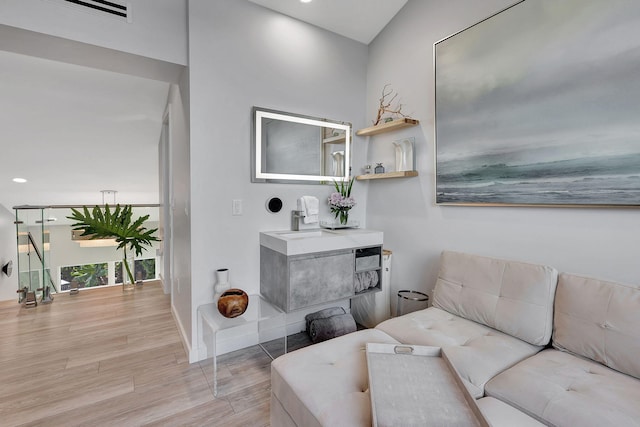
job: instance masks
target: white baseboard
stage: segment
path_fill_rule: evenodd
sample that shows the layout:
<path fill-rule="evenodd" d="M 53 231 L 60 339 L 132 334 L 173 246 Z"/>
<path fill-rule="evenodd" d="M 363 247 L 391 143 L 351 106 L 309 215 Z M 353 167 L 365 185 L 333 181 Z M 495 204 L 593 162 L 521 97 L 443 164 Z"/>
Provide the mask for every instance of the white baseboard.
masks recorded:
<path fill-rule="evenodd" d="M 187 338 L 187 335 L 182 324 L 173 304 L 171 304 L 171 312 L 178 329 L 179 334 L 181 337 L 183 346 L 188 356 L 189 363 L 193 363 L 198 361 L 197 355 L 194 353 L 192 348 Z"/>

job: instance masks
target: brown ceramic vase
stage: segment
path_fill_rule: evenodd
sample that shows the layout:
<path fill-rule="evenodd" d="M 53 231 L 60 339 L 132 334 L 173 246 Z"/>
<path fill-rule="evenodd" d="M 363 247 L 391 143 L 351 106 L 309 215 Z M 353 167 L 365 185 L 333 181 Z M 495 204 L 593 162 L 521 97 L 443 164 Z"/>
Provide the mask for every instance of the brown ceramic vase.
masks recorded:
<path fill-rule="evenodd" d="M 224 317 L 233 318 L 242 315 L 246 310 L 248 306 L 249 300 L 248 296 L 245 291 L 236 288 L 232 288 L 222 293 L 218 301 L 218 310 Z"/>

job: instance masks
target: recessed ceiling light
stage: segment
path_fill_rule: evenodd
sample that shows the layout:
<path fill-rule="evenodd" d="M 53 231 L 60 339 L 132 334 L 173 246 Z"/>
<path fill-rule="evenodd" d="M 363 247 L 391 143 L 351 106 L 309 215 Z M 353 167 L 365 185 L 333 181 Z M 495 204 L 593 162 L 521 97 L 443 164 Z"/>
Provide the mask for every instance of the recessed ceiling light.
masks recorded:
<path fill-rule="evenodd" d="M 27 181 L 26 179 L 22 178 L 13 178 L 13 182 L 20 183 L 26 183 Z"/>
<path fill-rule="evenodd" d="M 309 3 L 313 0 L 300 0 L 301 3 Z"/>

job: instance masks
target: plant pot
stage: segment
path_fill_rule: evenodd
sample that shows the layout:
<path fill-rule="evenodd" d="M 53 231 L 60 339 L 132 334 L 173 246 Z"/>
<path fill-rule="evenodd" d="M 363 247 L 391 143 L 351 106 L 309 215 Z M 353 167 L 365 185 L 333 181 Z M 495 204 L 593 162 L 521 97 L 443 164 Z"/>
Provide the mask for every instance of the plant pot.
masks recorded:
<path fill-rule="evenodd" d="M 130 277 L 127 271 L 127 266 L 130 272 L 134 272 L 134 258 L 133 253 L 126 253 L 126 258 L 123 259 L 122 264 L 123 262 L 122 268 L 123 292 L 130 292 L 135 290 L 136 286 L 135 282 L 132 282 Z"/>

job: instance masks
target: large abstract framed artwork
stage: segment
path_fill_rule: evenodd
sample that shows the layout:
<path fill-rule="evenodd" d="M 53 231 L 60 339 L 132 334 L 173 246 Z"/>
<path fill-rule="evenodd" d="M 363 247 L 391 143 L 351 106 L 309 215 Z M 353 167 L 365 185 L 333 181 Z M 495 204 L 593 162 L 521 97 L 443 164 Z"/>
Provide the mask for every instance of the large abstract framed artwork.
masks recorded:
<path fill-rule="evenodd" d="M 640 0 L 524 0 L 472 26 L 434 44 L 435 88 L 436 176 L 436 203 L 469 205 L 640 206 L 640 29 Z"/>

